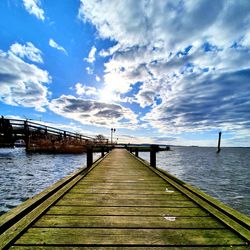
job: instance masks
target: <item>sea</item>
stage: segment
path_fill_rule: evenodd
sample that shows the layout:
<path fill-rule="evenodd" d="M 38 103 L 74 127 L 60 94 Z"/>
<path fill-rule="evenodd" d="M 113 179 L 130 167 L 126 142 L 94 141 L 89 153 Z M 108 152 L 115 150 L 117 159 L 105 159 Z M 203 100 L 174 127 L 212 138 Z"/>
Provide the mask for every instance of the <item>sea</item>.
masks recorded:
<path fill-rule="evenodd" d="M 215 198 L 246 215 L 250 216 L 250 148 L 223 148 L 219 154 L 216 153 L 216 148 L 204 147 L 171 147 L 171 151 L 162 151 L 157 153 L 157 166 L 187 183 L 196 187 Z M 25 148 L 15 148 L 13 149 L 0 149 L 0 215 L 13 208 L 29 198 L 40 192 L 52 184 L 76 170 L 80 167 L 86 167 L 86 158 L 85 154 L 74 155 L 66 154 L 60 154 L 56 155 L 50 154 L 26 154 Z M 149 162 L 149 152 L 140 152 L 139 156 Z M 94 160 L 98 159 L 101 154 L 94 154 Z"/>

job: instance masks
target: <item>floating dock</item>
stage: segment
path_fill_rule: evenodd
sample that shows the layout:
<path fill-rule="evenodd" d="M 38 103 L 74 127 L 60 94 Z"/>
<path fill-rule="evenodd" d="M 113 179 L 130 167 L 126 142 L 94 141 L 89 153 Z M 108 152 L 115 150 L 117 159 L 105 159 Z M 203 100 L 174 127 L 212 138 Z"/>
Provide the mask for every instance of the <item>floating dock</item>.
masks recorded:
<path fill-rule="evenodd" d="M 162 171 L 153 168 L 124 149 L 115 149 L 102 159 L 93 164 L 90 168 L 83 169 L 65 178 L 46 190 L 0 217 L 0 249 L 6 249 L 106 249 L 212 249 L 248 249 L 250 238 L 250 218 L 235 211 L 189 185 Z"/>

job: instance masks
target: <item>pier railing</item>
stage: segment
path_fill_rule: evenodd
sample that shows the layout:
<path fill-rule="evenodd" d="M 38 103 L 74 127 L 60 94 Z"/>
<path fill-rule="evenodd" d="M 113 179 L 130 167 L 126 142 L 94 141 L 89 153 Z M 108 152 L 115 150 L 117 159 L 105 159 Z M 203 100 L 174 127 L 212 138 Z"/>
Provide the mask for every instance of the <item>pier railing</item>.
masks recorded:
<path fill-rule="evenodd" d="M 97 146 L 108 145 L 107 140 L 101 141 L 96 138 L 78 133 L 68 131 L 43 124 L 27 120 L 15 119 L 7 119 L 2 116 L 0 119 L 0 147 L 13 147 L 16 141 L 22 139 L 25 143 L 27 152 L 64 153 L 74 153 L 85 152 L 88 145 Z"/>

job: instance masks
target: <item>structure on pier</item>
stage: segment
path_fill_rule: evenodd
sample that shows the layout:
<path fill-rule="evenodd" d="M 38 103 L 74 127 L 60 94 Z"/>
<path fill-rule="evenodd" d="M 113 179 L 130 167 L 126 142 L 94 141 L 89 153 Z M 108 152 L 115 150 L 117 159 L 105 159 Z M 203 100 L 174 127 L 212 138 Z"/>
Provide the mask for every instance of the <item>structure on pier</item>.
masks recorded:
<path fill-rule="evenodd" d="M 176 178 L 151 166 L 124 149 L 115 149 L 86 169 L 82 169 L 60 181 L 53 186 L 9 212 L 0 217 L 0 227 L 2 234 L 0 238 L 0 248 L 23 249 L 62 249 L 80 249 L 84 247 L 88 249 L 169 249 L 248 249 L 250 238 L 250 218 L 241 214 Z M 150 153 L 154 155 L 154 149 Z"/>
<path fill-rule="evenodd" d="M 0 147 L 13 147 L 16 141 L 21 139 L 25 141 L 26 149 L 27 152 L 55 153 L 81 153 L 86 152 L 88 146 L 96 145 L 102 145 L 108 143 L 106 141 L 102 142 L 97 141 L 95 138 L 80 134 L 71 132 L 48 126 L 26 120 L 11 119 L 7 119 L 3 117 L 0 120 Z"/>

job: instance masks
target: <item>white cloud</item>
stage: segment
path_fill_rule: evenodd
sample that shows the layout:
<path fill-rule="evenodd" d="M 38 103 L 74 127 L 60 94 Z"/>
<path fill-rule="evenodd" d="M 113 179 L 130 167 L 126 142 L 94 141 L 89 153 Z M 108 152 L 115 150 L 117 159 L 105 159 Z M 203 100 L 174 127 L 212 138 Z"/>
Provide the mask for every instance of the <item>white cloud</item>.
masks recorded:
<path fill-rule="evenodd" d="M 10 50 L 12 53 L 22 58 L 26 58 L 34 62 L 41 63 L 43 63 L 42 54 L 43 53 L 30 42 L 27 42 L 26 45 L 22 45 L 18 43 L 11 45 Z"/>
<path fill-rule="evenodd" d="M 98 90 L 94 87 L 87 86 L 80 83 L 77 83 L 75 86 L 76 91 L 77 95 L 82 96 L 97 96 L 99 94 Z"/>
<path fill-rule="evenodd" d="M 53 39 L 50 39 L 49 42 L 49 44 L 51 47 L 63 52 L 67 55 L 67 51 L 61 46 L 56 43 Z"/>
<path fill-rule="evenodd" d="M 87 73 L 87 74 L 92 75 L 94 71 L 95 70 L 91 67 L 87 67 L 85 68 Z"/>
<path fill-rule="evenodd" d="M 95 56 L 96 50 L 97 50 L 95 46 L 92 46 L 92 47 L 89 53 L 88 58 L 84 58 L 84 60 L 90 63 L 93 63 L 95 60 Z"/>
<path fill-rule="evenodd" d="M 95 78 L 97 82 L 100 82 L 101 80 L 99 76 L 97 74 Z"/>
<path fill-rule="evenodd" d="M 137 117 L 130 109 L 120 106 L 122 105 L 105 103 L 93 100 L 89 100 L 82 98 L 77 98 L 73 96 L 67 95 L 62 95 L 61 97 L 52 100 L 49 105 L 50 109 L 54 112 L 65 117 L 81 122 L 83 124 L 93 125 L 107 127 L 114 126 L 118 127 L 133 128 L 137 125 Z"/>
<path fill-rule="evenodd" d="M 40 7 L 41 3 L 40 5 L 40 0 L 23 0 L 23 3 L 25 8 L 28 12 L 28 13 L 37 16 L 35 17 L 41 20 L 44 20 L 45 18 L 44 14 L 44 10 Z"/>
<path fill-rule="evenodd" d="M 114 41 L 116 45 L 106 50 L 101 50 L 99 56 L 109 57 L 105 65 L 104 78 L 105 89 L 111 89 L 117 94 L 125 96 L 132 90 L 134 94 L 132 101 L 139 103 L 141 107 L 151 109 L 143 120 L 154 127 L 163 131 L 187 131 L 215 129 L 219 127 L 226 129 L 232 128 L 237 129 L 249 128 L 249 112 L 250 94 L 247 85 L 250 79 L 249 71 L 250 67 L 249 54 L 250 48 L 249 41 L 250 28 L 249 24 L 250 16 L 250 1 L 215 1 L 212 5 L 210 0 L 184 1 L 167 0 L 157 1 L 150 1 L 146 0 L 136 1 L 131 0 L 123 1 L 116 0 L 112 1 L 105 0 L 81 1 L 81 6 L 79 10 L 79 17 L 85 22 L 91 22 L 96 28 L 101 38 Z M 122 100 L 132 100 L 126 97 Z M 135 84 L 141 83 L 140 88 Z"/>
<path fill-rule="evenodd" d="M 0 101 L 10 105 L 19 106 L 30 107 L 34 108 L 39 111 L 45 111 L 44 107 L 48 104 L 47 96 L 49 95 L 48 88 L 44 85 L 50 82 L 50 77 L 47 71 L 43 70 L 32 64 L 27 63 L 17 56 L 11 51 L 4 52 L 0 50 Z"/>

